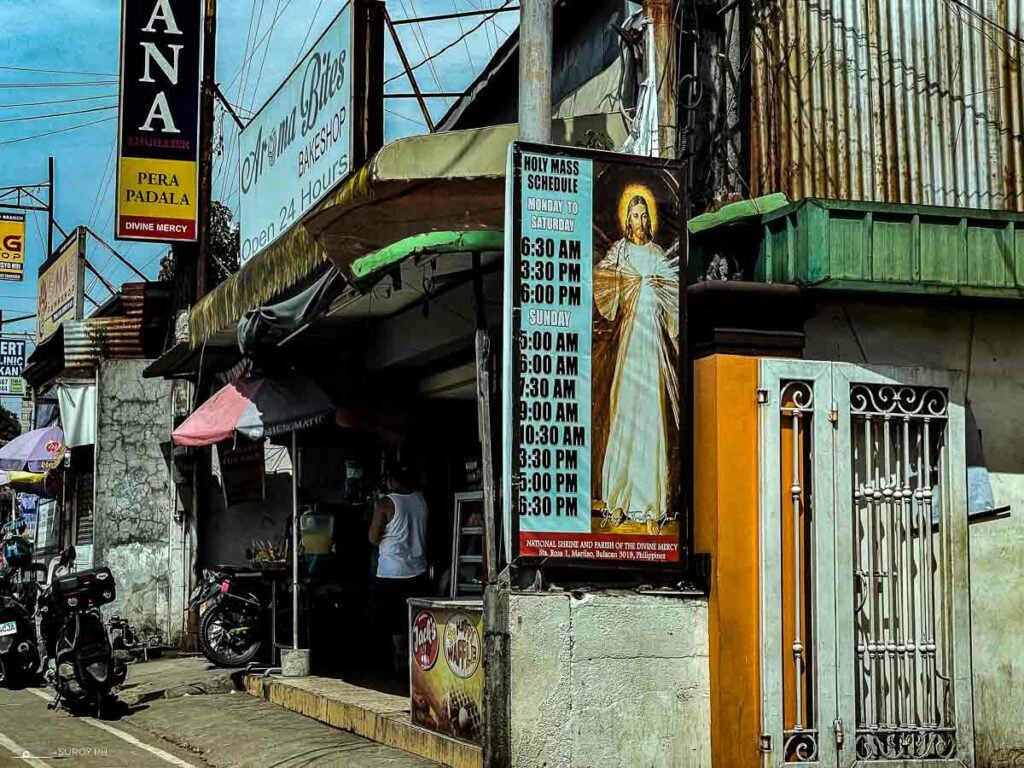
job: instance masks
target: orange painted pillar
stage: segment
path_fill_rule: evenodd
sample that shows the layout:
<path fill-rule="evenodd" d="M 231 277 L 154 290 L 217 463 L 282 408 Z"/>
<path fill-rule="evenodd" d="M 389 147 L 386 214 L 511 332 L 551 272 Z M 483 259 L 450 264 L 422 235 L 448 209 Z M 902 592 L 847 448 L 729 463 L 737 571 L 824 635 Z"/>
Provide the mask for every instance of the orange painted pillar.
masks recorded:
<path fill-rule="evenodd" d="M 694 362 L 694 515 L 695 551 L 711 555 L 709 618 L 712 765 L 716 768 L 755 768 L 760 765 L 761 699 L 760 640 L 758 414 L 756 396 L 759 380 L 759 358 L 715 355 Z"/>

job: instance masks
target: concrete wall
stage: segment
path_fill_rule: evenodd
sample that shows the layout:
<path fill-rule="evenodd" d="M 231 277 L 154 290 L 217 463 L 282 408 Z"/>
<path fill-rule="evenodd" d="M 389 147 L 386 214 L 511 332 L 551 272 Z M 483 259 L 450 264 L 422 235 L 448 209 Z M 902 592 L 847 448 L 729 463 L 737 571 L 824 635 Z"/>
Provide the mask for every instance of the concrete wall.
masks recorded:
<path fill-rule="evenodd" d="M 863 303 L 825 304 L 807 324 L 806 358 L 967 371 L 967 396 L 982 434 L 985 461 L 990 471 L 996 506 L 1012 505 L 1010 518 L 973 523 L 970 528 L 970 567 L 977 768 L 1005 768 L 1024 764 L 1024 526 L 1024 370 L 1024 315 L 1019 311 L 982 311 L 896 307 Z"/>
<path fill-rule="evenodd" d="M 707 610 L 705 599 L 604 592 L 575 596 L 565 592 L 511 593 L 509 601 L 511 703 L 510 708 L 512 763 L 519 768 L 602 768 L 608 765 L 635 768 L 702 768 L 711 766 Z"/>
<path fill-rule="evenodd" d="M 116 581 L 118 599 L 106 609 L 106 615 L 126 616 L 137 636 L 158 636 L 162 641 L 176 645 L 181 627 L 180 590 L 183 583 L 180 524 L 176 518 L 170 471 L 161 444 L 167 441 L 170 433 L 170 384 L 160 379 L 142 379 L 142 372 L 151 360 L 105 361 L 100 366 L 97 402 L 98 417 L 96 453 L 95 562 L 110 567 Z"/>

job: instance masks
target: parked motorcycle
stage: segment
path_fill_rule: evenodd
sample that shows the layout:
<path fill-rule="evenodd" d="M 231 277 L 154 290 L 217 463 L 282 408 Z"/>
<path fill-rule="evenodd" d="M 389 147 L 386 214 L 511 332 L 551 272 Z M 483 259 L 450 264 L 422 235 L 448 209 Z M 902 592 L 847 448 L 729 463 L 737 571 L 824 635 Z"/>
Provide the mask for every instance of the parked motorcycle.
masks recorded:
<path fill-rule="evenodd" d="M 116 596 L 116 588 L 110 569 L 103 567 L 70 573 L 75 557 L 75 547 L 70 547 L 58 557 L 51 560 L 46 583 L 39 595 L 37 608 L 38 622 L 47 658 L 46 679 L 54 686 L 56 693 L 51 709 L 62 702 L 73 712 L 89 712 L 100 716 L 105 705 L 113 699 L 112 691 L 123 682 L 127 671 L 124 663 L 116 657 L 100 612 L 100 607 L 113 601 Z"/>
<path fill-rule="evenodd" d="M 243 666 L 255 659 L 263 646 L 268 629 L 267 623 L 269 586 L 261 572 L 220 565 L 217 569 L 204 569 L 202 580 L 190 595 L 190 608 L 199 612 L 198 640 L 200 649 L 207 659 L 218 666 L 229 667 Z"/>
<path fill-rule="evenodd" d="M 38 668 L 38 656 L 34 621 L 33 617 L 37 592 L 35 582 L 16 578 L 34 572 L 34 565 L 31 561 L 32 546 L 24 536 L 25 522 L 20 518 L 5 524 L 1 529 L 3 557 L 0 567 L 0 682 L 10 687 L 29 683 Z"/>

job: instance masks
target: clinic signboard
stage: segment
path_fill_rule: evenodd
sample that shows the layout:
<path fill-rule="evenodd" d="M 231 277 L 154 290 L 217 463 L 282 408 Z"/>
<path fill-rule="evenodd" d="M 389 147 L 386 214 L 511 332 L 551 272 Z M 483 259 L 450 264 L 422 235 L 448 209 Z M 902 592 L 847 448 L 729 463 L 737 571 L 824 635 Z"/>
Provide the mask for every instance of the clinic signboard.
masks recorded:
<path fill-rule="evenodd" d="M 620 154 L 516 143 L 511 147 L 507 179 L 506 282 L 504 417 L 505 516 L 510 550 L 517 557 L 647 564 L 680 562 L 683 524 L 680 366 L 680 166 L 667 161 Z"/>
<path fill-rule="evenodd" d="M 22 281 L 24 270 L 25 248 L 25 215 L 12 213 L 0 212 L 0 281 Z"/>
<path fill-rule="evenodd" d="M 203 0 L 122 0 L 117 171 L 116 230 L 117 239 L 168 242 L 194 242 L 197 238 L 199 145 Z"/>
<path fill-rule="evenodd" d="M 354 0 L 346 4 L 288 77 L 240 133 L 240 261 L 244 263 L 272 244 L 319 202 L 350 173 L 355 152 L 353 127 L 355 106 L 353 99 L 356 81 Z"/>
<path fill-rule="evenodd" d="M 0 395 L 25 395 L 25 384 L 22 375 L 26 361 L 26 343 L 25 339 L 6 338 L 0 337 Z"/>
<path fill-rule="evenodd" d="M 38 279 L 36 343 L 40 343 L 51 336 L 64 322 L 82 319 L 84 302 L 85 242 L 85 229 L 79 226 L 61 245 L 54 256 L 46 261 L 40 269 Z"/>

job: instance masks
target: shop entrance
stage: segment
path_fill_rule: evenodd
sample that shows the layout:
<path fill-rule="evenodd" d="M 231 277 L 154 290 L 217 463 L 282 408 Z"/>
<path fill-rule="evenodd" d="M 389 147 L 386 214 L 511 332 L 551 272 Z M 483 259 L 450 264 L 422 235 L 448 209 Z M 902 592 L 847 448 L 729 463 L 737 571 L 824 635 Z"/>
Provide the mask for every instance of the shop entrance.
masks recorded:
<path fill-rule="evenodd" d="M 760 376 L 762 670 L 762 749 L 771 754 L 771 765 L 868 766 L 973 766 L 973 730 L 967 558 L 966 472 L 964 456 L 964 396 L 962 379 L 955 374 L 913 369 L 882 369 L 812 361 L 762 361 Z"/>

